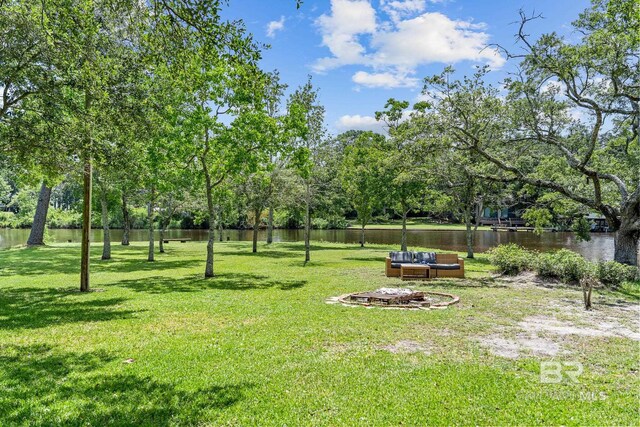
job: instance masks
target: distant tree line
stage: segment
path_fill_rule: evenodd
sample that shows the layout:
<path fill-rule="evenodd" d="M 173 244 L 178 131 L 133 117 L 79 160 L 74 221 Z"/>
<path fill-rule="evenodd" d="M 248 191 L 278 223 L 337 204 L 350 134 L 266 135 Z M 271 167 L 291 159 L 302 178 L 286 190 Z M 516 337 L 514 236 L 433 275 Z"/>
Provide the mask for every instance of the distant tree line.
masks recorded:
<path fill-rule="evenodd" d="M 615 234 L 615 260 L 637 266 L 640 235 L 640 151 L 638 140 L 640 113 L 640 27 L 636 2 L 629 0 L 595 1 L 573 24 L 581 39 L 572 43 L 552 33 L 531 41 L 526 30 L 537 18 L 521 14 L 517 51 L 503 51 L 517 65 L 500 87 L 488 83 L 488 68 L 479 66 L 473 75 L 458 78 L 451 67 L 424 80 L 424 101 L 413 104 L 391 98 L 375 116 L 386 127 L 383 134 L 353 130 L 333 137 L 326 131 L 323 108 L 311 79 L 290 91 L 277 71 L 266 72 L 258 67 L 262 48 L 239 22 L 225 21 L 220 15 L 225 2 L 217 0 L 124 2 L 113 0 L 85 0 L 61 3 L 8 0 L 0 10 L 0 85 L 2 89 L 0 120 L 0 223 L 16 226 L 31 225 L 30 245 L 44 244 L 45 224 L 75 226 L 83 228 L 81 290 L 89 290 L 89 229 L 99 225 L 104 232 L 103 259 L 110 259 L 110 227 L 124 228 L 122 244 L 127 246 L 131 227 L 148 228 L 148 261 L 156 259 L 155 233 L 174 227 L 205 227 L 209 229 L 204 276 L 214 277 L 214 243 L 226 226 L 253 228 L 255 253 L 259 227 L 267 228 L 267 243 L 272 243 L 274 227 L 302 227 L 305 231 L 305 263 L 311 260 L 311 228 L 344 227 L 348 217 L 361 227 L 361 245 L 366 243 L 366 226 L 378 215 L 394 216 L 402 220 L 401 250 L 406 250 L 406 219 L 417 212 L 450 217 L 466 225 L 468 256 L 473 258 L 474 232 L 483 207 L 499 208 L 513 200 L 527 200 L 526 220 L 539 230 L 558 218 L 576 218 L 577 230 L 585 236 L 584 215 L 594 211 L 605 217 Z"/>

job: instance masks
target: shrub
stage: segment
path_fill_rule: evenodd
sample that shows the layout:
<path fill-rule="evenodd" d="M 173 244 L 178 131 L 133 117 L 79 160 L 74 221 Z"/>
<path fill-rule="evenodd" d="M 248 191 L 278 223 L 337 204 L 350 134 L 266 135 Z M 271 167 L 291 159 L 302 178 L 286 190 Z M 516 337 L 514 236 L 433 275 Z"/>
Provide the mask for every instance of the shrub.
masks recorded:
<path fill-rule="evenodd" d="M 519 245 L 513 244 L 507 244 L 505 245 L 500 245 L 488 251 L 489 260 L 501 273 L 509 275 L 515 275 L 523 271 L 531 269 L 533 262 L 536 257 L 535 253 L 527 250 Z"/>
<path fill-rule="evenodd" d="M 329 229 L 345 229 L 349 226 L 349 222 L 344 218 L 340 216 L 333 216 L 329 218 L 328 219 L 328 223 Z"/>
<path fill-rule="evenodd" d="M 54 228 L 80 228 L 82 223 L 82 216 L 80 212 L 50 208 L 48 214 L 47 222 L 49 227 Z"/>
<path fill-rule="evenodd" d="M 131 224 L 131 228 L 135 229 L 148 228 L 147 219 L 147 208 L 141 207 L 134 207 L 129 209 L 129 216 Z"/>
<path fill-rule="evenodd" d="M 303 220 L 302 211 L 299 211 L 283 209 L 281 210 L 276 210 L 274 213 L 274 226 L 278 228 L 286 228 L 293 229 L 302 227 L 304 222 Z"/>
<path fill-rule="evenodd" d="M 14 213 L 12 212 L 0 212 L 0 228 L 12 228 L 17 226 L 17 220 Z"/>
<path fill-rule="evenodd" d="M 535 269 L 537 274 L 542 277 L 556 277 L 557 271 L 555 264 L 554 253 L 540 253 L 535 262 Z"/>
<path fill-rule="evenodd" d="M 616 288 L 620 286 L 625 282 L 630 282 L 635 279 L 637 272 L 637 268 L 614 261 L 607 261 L 597 263 L 597 278 L 604 286 Z"/>
<path fill-rule="evenodd" d="M 311 223 L 311 227 L 314 229 L 328 229 L 329 227 L 329 221 L 323 218 L 312 218 Z"/>
<path fill-rule="evenodd" d="M 595 266 L 580 255 L 567 249 L 562 249 L 556 252 L 545 253 L 538 255 L 535 265 L 536 270 L 539 276 L 556 278 L 566 283 L 577 282 L 584 278 L 595 276 Z"/>
<path fill-rule="evenodd" d="M 371 219 L 370 223 L 373 224 L 385 224 L 390 222 L 390 218 L 391 219 L 389 214 L 385 214 L 381 215 L 375 216 Z"/>

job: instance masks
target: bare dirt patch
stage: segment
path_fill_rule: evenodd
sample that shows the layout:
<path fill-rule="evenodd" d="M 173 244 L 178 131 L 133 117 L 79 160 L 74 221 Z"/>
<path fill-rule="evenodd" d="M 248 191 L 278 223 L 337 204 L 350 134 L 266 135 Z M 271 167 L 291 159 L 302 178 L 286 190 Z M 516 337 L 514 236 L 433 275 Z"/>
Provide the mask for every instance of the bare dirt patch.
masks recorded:
<path fill-rule="evenodd" d="M 395 354 L 412 353 L 423 353 L 428 355 L 432 353 L 428 345 L 409 340 L 402 340 L 395 343 L 387 345 L 381 346 L 380 345 L 379 349 L 388 351 Z"/>
<path fill-rule="evenodd" d="M 567 286 L 559 281 L 552 279 L 545 279 L 541 278 L 533 272 L 526 271 L 514 276 L 510 276 L 502 275 L 495 278 L 497 283 L 502 283 L 512 288 L 524 288 L 532 286 L 549 290 L 557 288 L 563 288 Z"/>
<path fill-rule="evenodd" d="M 561 348 L 559 344 L 548 339 L 542 338 L 535 335 L 520 334 L 514 339 L 508 339 L 499 335 L 495 335 L 479 338 L 478 340 L 482 346 L 487 347 L 491 353 L 502 357 L 514 359 L 521 357 L 523 353 L 538 356 L 555 356 L 560 352 Z"/>
<path fill-rule="evenodd" d="M 523 292 L 539 290 L 549 291 L 548 296 L 539 300 L 532 300 L 531 306 L 540 314 L 529 315 L 520 320 L 514 319 L 512 323 L 493 328 L 492 334 L 473 338 L 482 346 L 488 348 L 491 353 L 506 358 L 516 358 L 530 355 L 552 357 L 561 354 L 570 354 L 578 349 L 577 345 L 581 338 L 624 338 L 640 342 L 640 304 L 616 299 L 608 295 L 599 295 L 594 302 L 594 309 L 589 311 L 583 310 L 581 290 L 553 281 L 547 281 L 538 277 L 532 273 L 524 273 L 517 276 L 496 278 L 496 283 L 500 283 Z"/>
<path fill-rule="evenodd" d="M 560 321 L 552 317 L 544 316 L 530 316 L 519 322 L 519 326 L 523 329 L 529 332 L 544 332 L 562 336 L 567 335 L 577 335 L 593 337 L 622 337 L 640 341 L 640 333 L 631 330 L 623 326 L 618 322 L 614 320 L 609 322 L 599 319 L 590 326 L 584 325 L 579 325 L 566 321 Z"/>

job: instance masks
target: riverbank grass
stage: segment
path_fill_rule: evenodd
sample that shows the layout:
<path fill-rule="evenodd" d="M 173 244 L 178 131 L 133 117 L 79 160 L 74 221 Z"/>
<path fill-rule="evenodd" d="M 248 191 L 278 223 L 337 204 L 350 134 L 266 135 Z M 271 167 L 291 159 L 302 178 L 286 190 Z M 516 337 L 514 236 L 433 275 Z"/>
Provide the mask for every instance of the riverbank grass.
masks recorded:
<path fill-rule="evenodd" d="M 637 423 L 640 384 L 638 377 L 638 296 L 633 287 L 624 293 L 598 292 L 594 298 L 595 311 L 584 312 L 579 289 L 538 282 L 532 277 L 493 279 L 485 256 L 464 262 L 468 279 L 413 283 L 384 277 L 384 257 L 391 247 L 313 243 L 312 261 L 305 266 L 302 244 L 260 245 L 258 254 L 250 253 L 250 242 L 227 242 L 216 245 L 216 279 L 203 279 L 205 242 L 171 243 L 153 264 L 146 262 L 146 245 L 113 246 L 113 260 L 100 262 L 100 246 L 92 248 L 92 293 L 78 293 L 79 246 L 70 244 L 0 251 L 0 424 L 15 425 L 409 425 L 629 425 Z M 382 287 L 408 286 L 460 295 L 461 303 L 444 310 L 420 311 L 389 310 L 326 304 L 334 296 Z M 568 372 L 583 367 L 576 383 L 566 375 L 557 382 L 541 382 L 541 362 L 551 362 Z"/>
<path fill-rule="evenodd" d="M 407 229 L 412 230 L 425 230 L 436 231 L 459 230 L 466 230 L 466 224 L 444 223 L 440 223 L 427 218 L 411 218 L 407 220 Z M 402 229 L 402 220 L 396 219 L 383 222 L 369 224 L 364 228 L 373 230 L 378 229 L 384 230 L 387 229 Z M 478 226 L 478 230 L 486 231 L 491 230 L 490 226 Z M 362 229 L 359 225 L 352 223 L 349 229 Z"/>

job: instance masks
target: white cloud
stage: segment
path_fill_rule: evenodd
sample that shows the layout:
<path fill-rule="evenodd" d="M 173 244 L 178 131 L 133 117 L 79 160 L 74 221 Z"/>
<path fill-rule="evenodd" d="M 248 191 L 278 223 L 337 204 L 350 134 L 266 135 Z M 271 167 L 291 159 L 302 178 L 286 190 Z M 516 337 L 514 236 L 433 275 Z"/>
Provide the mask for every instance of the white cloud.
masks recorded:
<path fill-rule="evenodd" d="M 384 121 L 377 121 L 373 116 L 360 116 L 362 115 L 342 115 L 335 124 L 335 128 L 340 132 L 351 130 L 356 130 L 373 131 L 382 134 L 387 134 L 388 130 L 387 125 Z M 412 114 L 416 111 L 409 109 L 402 112 L 400 122 L 403 122 L 411 118 Z"/>
<path fill-rule="evenodd" d="M 281 18 L 277 21 L 271 21 L 267 24 L 266 31 L 266 35 L 271 38 L 275 38 L 276 32 L 280 31 L 284 29 L 285 20 L 285 16 L 281 16 Z"/>
<path fill-rule="evenodd" d="M 481 63 L 486 63 L 495 68 L 501 67 L 505 60 L 493 49 L 487 47 L 490 37 L 484 24 L 461 20 L 453 20 L 441 13 L 426 12 L 426 0 L 380 0 L 381 9 L 390 19 L 382 19 L 368 0 L 332 0 L 331 14 L 322 15 L 316 22 L 322 35 L 322 44 L 330 50 L 331 56 L 318 59 L 313 67 L 316 72 L 324 72 L 346 65 L 359 65 L 370 68 L 375 72 L 358 71 L 352 78 L 355 82 L 368 87 L 400 87 L 414 86 L 418 80 L 413 76 L 419 66 L 436 62 L 450 64 L 466 60 Z"/>
<path fill-rule="evenodd" d="M 393 22 L 399 22 L 402 17 L 416 13 L 423 12 L 426 8 L 426 0 L 395 0 L 391 1 L 387 0 L 381 0 L 380 3 L 382 10 L 387 13 Z"/>
<path fill-rule="evenodd" d="M 415 18 L 400 21 L 392 31 L 379 32 L 374 35 L 371 45 L 377 50 L 373 56 L 374 64 L 413 69 L 419 65 L 436 62 L 447 63 L 453 63 L 465 60 L 488 63 L 494 67 L 499 67 L 504 63 L 504 59 L 494 50 L 485 48 L 489 42 L 489 35 L 481 30 L 485 26 L 465 21 L 455 21 L 440 13 L 425 13 Z"/>
<path fill-rule="evenodd" d="M 319 59 L 313 68 L 317 71 L 321 72 L 344 65 L 362 62 L 365 49 L 358 39 L 358 35 L 375 33 L 376 27 L 375 11 L 368 0 L 332 0 L 331 15 L 321 15 L 316 22 L 322 32 L 322 45 L 328 47 L 333 56 Z"/>
<path fill-rule="evenodd" d="M 351 130 L 359 130 L 372 131 L 380 133 L 384 133 L 384 123 L 376 121 L 375 117 L 370 116 L 352 115 L 344 115 L 338 119 L 338 120 L 335 124 L 336 129 L 340 132 Z"/>
<path fill-rule="evenodd" d="M 413 87 L 417 86 L 419 80 L 416 78 L 394 73 L 387 72 L 381 73 L 370 73 L 363 71 L 358 71 L 352 76 L 352 80 L 357 84 L 367 87 L 373 88 L 377 87 L 386 88 Z"/>

